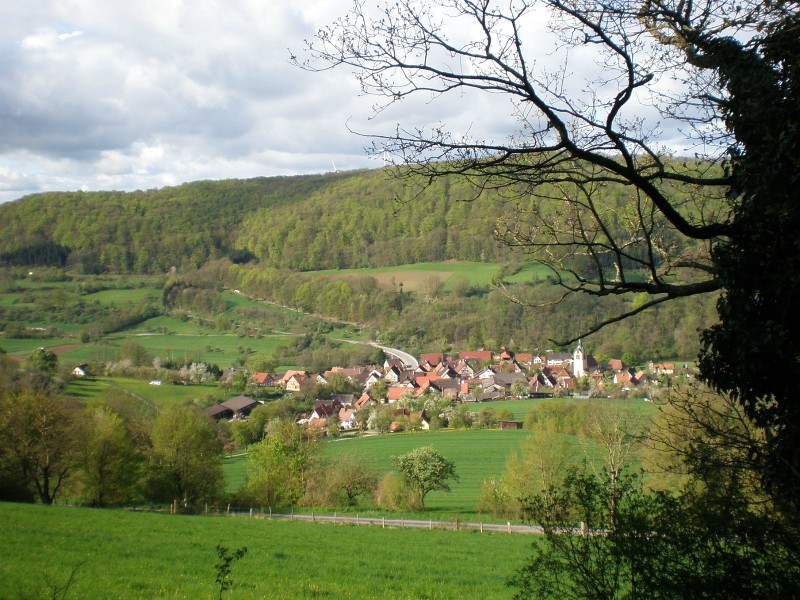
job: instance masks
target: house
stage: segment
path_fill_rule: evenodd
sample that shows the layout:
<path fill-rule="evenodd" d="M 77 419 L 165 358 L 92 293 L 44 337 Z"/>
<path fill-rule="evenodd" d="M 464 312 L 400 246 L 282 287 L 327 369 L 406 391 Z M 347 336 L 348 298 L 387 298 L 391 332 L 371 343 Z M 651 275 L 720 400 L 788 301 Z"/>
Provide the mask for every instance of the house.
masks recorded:
<path fill-rule="evenodd" d="M 523 428 L 523 422 L 520 421 L 502 420 L 498 422 L 500 430 L 519 430 Z"/>
<path fill-rule="evenodd" d="M 240 395 L 221 403 L 221 405 L 227 408 L 233 413 L 231 418 L 240 419 L 249 416 L 253 409 L 260 405 L 259 402 L 249 397 Z"/>
<path fill-rule="evenodd" d="M 88 364 L 84 363 L 75 367 L 71 372 L 72 375 L 78 377 L 91 377 L 91 374 L 88 369 Z"/>
<path fill-rule="evenodd" d="M 301 390 L 302 384 L 310 375 L 304 371 L 291 371 L 287 372 L 288 378 L 285 374 L 282 382 L 283 386 L 286 391 L 293 392 L 298 392 Z"/>
<path fill-rule="evenodd" d="M 474 377 L 478 379 L 488 379 L 493 377 L 497 374 L 495 370 L 490 366 L 486 366 L 476 373 Z"/>
<path fill-rule="evenodd" d="M 250 382 L 254 385 L 260 387 L 275 387 L 275 378 L 271 374 L 264 372 L 256 372 L 251 374 L 250 378 Z"/>
<path fill-rule="evenodd" d="M 300 382 L 308 377 L 309 373 L 305 371 L 289 370 L 280 377 L 277 381 L 278 386 L 288 389 L 287 386 L 289 382 L 292 378 L 296 378 L 297 381 Z M 291 391 L 299 391 L 299 386 L 296 390 L 288 390 Z"/>
<path fill-rule="evenodd" d="M 510 361 L 514 360 L 514 353 L 504 347 L 503 347 L 499 356 L 499 360 L 502 362 Z"/>
<path fill-rule="evenodd" d="M 473 367 L 466 360 L 460 360 L 453 368 L 457 375 L 463 379 L 472 379 L 475 375 L 475 371 Z"/>
<path fill-rule="evenodd" d="M 591 373 L 590 377 L 592 381 L 594 386 L 599 388 L 603 387 L 604 383 L 604 376 L 599 370 L 595 370 Z"/>
<path fill-rule="evenodd" d="M 307 421 L 311 423 L 318 420 L 327 419 L 334 415 L 338 415 L 338 414 L 342 408 L 339 404 L 333 401 L 317 401 L 313 410 Z"/>
<path fill-rule="evenodd" d="M 402 372 L 406 369 L 406 365 L 401 359 L 395 358 L 387 358 L 383 364 L 383 369 L 385 373 L 392 369 L 396 370 L 398 372 Z"/>
<path fill-rule="evenodd" d="M 385 371 L 384 379 L 391 385 L 397 383 L 400 379 L 404 371 L 396 366 L 392 366 Z"/>
<path fill-rule="evenodd" d="M 487 364 L 492 362 L 493 356 L 491 351 L 485 351 L 481 350 L 479 351 L 473 351 L 463 352 L 459 354 L 459 360 L 466 362 L 473 362 L 481 364 Z"/>
<path fill-rule="evenodd" d="M 403 398 L 404 394 L 409 394 L 413 395 L 414 387 L 404 386 L 394 386 L 387 389 L 387 403 L 393 403 Z"/>
<path fill-rule="evenodd" d="M 625 365 L 621 359 L 610 359 L 607 364 L 608 369 L 615 372 L 621 372 L 625 369 Z"/>
<path fill-rule="evenodd" d="M 517 353 L 515 358 L 517 363 L 525 369 L 529 369 L 533 368 L 534 364 L 534 358 L 533 354 L 529 353 Z"/>
<path fill-rule="evenodd" d="M 360 411 L 361 409 L 376 401 L 368 393 L 364 393 L 355 403 L 354 407 L 356 411 Z M 377 399 L 379 401 L 383 399 Z"/>
<path fill-rule="evenodd" d="M 340 405 L 344 407 L 350 407 L 354 405 L 355 399 L 354 394 L 346 394 L 334 394 L 331 399 L 334 403 L 338 403 Z"/>
<path fill-rule="evenodd" d="M 674 375 L 675 371 L 675 365 L 672 363 L 660 363 L 656 364 L 651 362 L 649 365 L 649 369 L 656 375 Z"/>
<path fill-rule="evenodd" d="M 344 408 L 344 407 L 339 410 L 338 418 L 339 416 L 339 426 L 341 430 L 353 430 L 357 428 L 356 410 L 352 409 Z"/>
<path fill-rule="evenodd" d="M 631 369 L 627 369 L 613 375 L 613 383 L 622 386 L 623 388 L 629 388 L 637 386 L 644 381 L 644 372 L 635 372 Z"/>
<path fill-rule="evenodd" d="M 547 366 L 565 367 L 571 365 L 573 360 L 573 355 L 566 353 L 554 353 L 546 355 L 546 362 Z"/>
<path fill-rule="evenodd" d="M 444 361 L 444 355 L 441 353 L 426 353 L 420 355 L 419 360 L 419 364 L 428 364 L 432 368 L 434 368 Z"/>
<path fill-rule="evenodd" d="M 369 372 L 364 374 L 357 379 L 362 388 L 367 390 L 380 381 L 384 377 L 378 370 L 373 370 Z"/>

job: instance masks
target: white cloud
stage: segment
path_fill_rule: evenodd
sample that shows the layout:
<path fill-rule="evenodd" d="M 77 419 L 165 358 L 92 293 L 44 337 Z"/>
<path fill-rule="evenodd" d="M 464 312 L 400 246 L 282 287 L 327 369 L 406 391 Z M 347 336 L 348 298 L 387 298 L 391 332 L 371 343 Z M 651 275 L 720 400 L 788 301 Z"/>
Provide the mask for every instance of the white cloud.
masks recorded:
<path fill-rule="evenodd" d="M 348 10 L 352 0 L 309 0 L 299 3 L 248 0 L 134 0 L 114 2 L 103 0 L 39 0 L 0 5 L 0 202 L 41 190 L 106 189 L 145 189 L 195 180 L 330 171 L 334 162 L 339 169 L 379 166 L 362 151 L 369 141 L 348 131 L 348 127 L 363 133 L 388 133 L 397 121 L 412 125 L 445 121 L 457 131 L 468 132 L 479 138 L 502 137 L 508 128 L 510 107 L 496 96 L 462 97 L 459 101 L 418 99 L 402 103 L 370 120 L 373 99 L 359 97 L 357 85 L 347 70 L 312 74 L 289 65 L 289 52 L 301 52 L 304 40 Z M 534 37 L 541 36 L 545 18 L 538 14 L 527 26 Z"/>

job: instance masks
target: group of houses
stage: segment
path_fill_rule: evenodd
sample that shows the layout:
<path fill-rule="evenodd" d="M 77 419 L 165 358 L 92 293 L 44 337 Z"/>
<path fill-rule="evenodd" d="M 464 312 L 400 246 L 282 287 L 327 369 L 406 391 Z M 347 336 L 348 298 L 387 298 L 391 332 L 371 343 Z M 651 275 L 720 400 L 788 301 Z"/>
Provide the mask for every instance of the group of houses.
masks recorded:
<path fill-rule="evenodd" d="M 484 350 L 462 352 L 456 356 L 447 356 L 442 353 L 425 353 L 411 364 L 398 358 L 387 358 L 382 365 L 348 367 L 335 367 L 328 371 L 314 374 L 303 370 L 290 370 L 280 374 L 258 372 L 249 374 L 249 381 L 252 386 L 278 388 L 290 393 L 298 392 L 310 383 L 327 384 L 335 377 L 344 377 L 361 391 L 356 394 L 340 394 L 316 401 L 313 412 L 303 417 L 302 422 L 319 428 L 336 413 L 341 429 L 355 428 L 358 413 L 372 405 L 391 405 L 403 400 L 414 400 L 425 394 L 440 396 L 454 403 L 488 401 L 511 397 L 532 397 L 571 393 L 575 390 L 603 389 L 610 384 L 623 389 L 633 389 L 647 382 L 648 377 L 672 376 L 677 372 L 674 364 L 650 363 L 648 371 L 634 371 L 617 358 L 599 366 L 594 356 L 587 354 L 580 341 L 572 353 L 552 353 L 541 355 L 530 353 L 515 353 L 503 347 L 498 353 Z M 206 409 L 207 414 L 218 419 L 244 419 L 260 402 L 246 396 L 239 396 Z M 427 422 L 426 415 L 420 414 L 422 428 Z M 234 370 L 227 370 L 222 377 L 232 377 Z M 399 407 L 410 402 L 404 402 L 397 406 L 399 412 L 407 409 Z"/>

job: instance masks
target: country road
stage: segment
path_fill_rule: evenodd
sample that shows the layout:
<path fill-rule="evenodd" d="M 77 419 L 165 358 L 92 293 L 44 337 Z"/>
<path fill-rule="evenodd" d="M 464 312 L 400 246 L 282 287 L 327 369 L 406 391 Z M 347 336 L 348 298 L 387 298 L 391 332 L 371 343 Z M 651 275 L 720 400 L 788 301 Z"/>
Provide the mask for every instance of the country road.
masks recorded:
<path fill-rule="evenodd" d="M 409 369 L 416 369 L 419 365 L 417 359 L 412 355 L 401 350 L 387 347 L 378 344 L 374 342 L 369 342 L 369 345 L 381 349 L 384 353 L 395 357 L 403 361 L 404 365 Z"/>

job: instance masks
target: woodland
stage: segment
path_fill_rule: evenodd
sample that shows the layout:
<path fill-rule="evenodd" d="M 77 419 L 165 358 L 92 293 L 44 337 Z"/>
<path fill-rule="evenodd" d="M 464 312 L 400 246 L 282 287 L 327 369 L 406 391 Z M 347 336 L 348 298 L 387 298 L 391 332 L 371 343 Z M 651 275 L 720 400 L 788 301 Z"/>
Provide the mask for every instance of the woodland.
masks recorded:
<path fill-rule="evenodd" d="M 521 282 L 516 276 L 529 259 L 524 252 L 503 243 L 501 225 L 520 211 L 521 199 L 490 192 L 474 202 L 475 188 L 456 176 L 440 178 L 430 185 L 398 178 L 395 169 L 382 169 L 325 175 L 191 183 L 179 187 L 130 193 L 114 192 L 46 193 L 0 205 L 0 263 L 6 266 L 3 284 L 8 291 L 35 265 L 34 279 L 68 278 L 90 291 L 94 285 L 117 285 L 92 281 L 128 275 L 155 275 L 163 280 L 163 302 L 136 308 L 130 320 L 110 324 L 111 331 L 166 311 L 215 322 L 225 305 L 220 295 L 224 288 L 307 313 L 359 325 L 373 337 L 420 351 L 512 345 L 521 350 L 554 349 L 554 341 L 567 339 L 647 298 L 596 298 L 577 295 L 559 303 L 558 273 L 542 268 Z M 602 355 L 693 359 L 697 353 L 697 332 L 715 322 L 713 294 L 659 307 L 624 324 L 609 327 L 592 336 L 592 349 Z M 470 261 L 496 265 L 495 276 L 474 283 L 459 275 L 450 280 L 431 278 L 415 288 L 379 281 L 372 269 L 433 261 Z M 610 187 L 605 201 L 624 215 L 625 191 Z M 238 322 L 255 330 L 267 324 L 254 309 Z M 6 308 L 3 322 L 13 327 L 14 310 Z M 224 330 L 235 326 L 223 319 L 217 325 Z"/>

